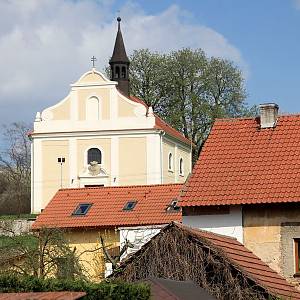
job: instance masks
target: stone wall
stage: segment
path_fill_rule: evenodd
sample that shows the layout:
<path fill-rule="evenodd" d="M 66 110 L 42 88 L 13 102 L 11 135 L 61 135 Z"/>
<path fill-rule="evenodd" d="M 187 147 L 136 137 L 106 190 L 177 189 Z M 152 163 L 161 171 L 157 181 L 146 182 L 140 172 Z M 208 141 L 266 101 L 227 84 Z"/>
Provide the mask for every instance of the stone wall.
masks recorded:
<path fill-rule="evenodd" d="M 296 263 L 295 256 L 295 246 L 294 239 L 300 239 L 300 222 L 286 222 L 281 224 L 281 260 L 282 274 L 292 282 L 299 283 L 299 278 L 295 277 L 295 272 L 296 268 L 295 263 Z"/>
<path fill-rule="evenodd" d="M 1 220 L 0 223 L 0 235 L 12 235 L 13 233 L 17 235 L 21 234 L 22 233 L 29 232 L 34 221 L 35 220 L 18 219 L 16 220 Z"/>
<path fill-rule="evenodd" d="M 293 277 L 295 271 L 294 261 L 295 257 L 294 248 L 294 238 L 300 238 L 300 227 L 298 222 L 300 221 L 300 206 L 296 203 L 286 203 L 282 204 L 262 205 L 251 205 L 243 207 L 243 223 L 244 245 L 253 252 L 265 262 L 273 269 L 285 277 L 291 282 L 295 283 L 298 280 Z"/>

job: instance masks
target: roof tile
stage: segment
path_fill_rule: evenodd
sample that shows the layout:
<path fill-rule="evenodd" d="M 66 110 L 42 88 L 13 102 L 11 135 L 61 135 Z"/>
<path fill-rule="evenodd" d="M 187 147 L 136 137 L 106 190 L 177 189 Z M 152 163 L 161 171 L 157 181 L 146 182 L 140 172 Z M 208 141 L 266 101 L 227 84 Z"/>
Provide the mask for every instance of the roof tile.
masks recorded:
<path fill-rule="evenodd" d="M 227 119 L 221 119 L 216 121 L 198 159 L 186 188 L 186 192 L 181 198 L 181 206 L 193 206 L 235 204 L 273 203 L 284 202 L 300 202 L 300 115 L 279 116 L 276 128 L 261 129 L 259 125 L 259 118 Z"/>
<path fill-rule="evenodd" d="M 87 227 L 104 227 L 127 226 L 144 225 L 165 224 L 174 221 L 181 221 L 181 212 L 177 211 L 169 212 L 166 211 L 167 206 L 170 205 L 171 201 L 178 196 L 182 188 L 182 184 L 164 184 L 160 185 L 130 186 L 111 187 L 64 189 L 59 190 L 43 211 L 38 217 L 33 225 L 33 229 L 38 229 L 44 227 L 57 227 L 64 228 Z M 76 216 L 72 215 L 77 206 L 82 203 L 93 203 L 86 215 Z M 129 211 L 122 210 L 127 202 L 133 200 L 138 201 L 133 210 Z"/>

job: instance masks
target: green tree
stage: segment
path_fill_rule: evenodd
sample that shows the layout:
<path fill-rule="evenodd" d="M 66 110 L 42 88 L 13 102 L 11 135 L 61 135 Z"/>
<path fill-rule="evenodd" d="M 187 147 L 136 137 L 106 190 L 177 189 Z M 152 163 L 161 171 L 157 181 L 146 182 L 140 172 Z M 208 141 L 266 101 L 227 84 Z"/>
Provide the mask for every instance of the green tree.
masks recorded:
<path fill-rule="evenodd" d="M 147 105 L 155 108 L 164 96 L 165 88 L 165 79 L 164 70 L 167 61 L 165 55 L 156 52 L 152 53 L 147 49 L 143 49 L 139 50 L 135 50 L 131 56 L 130 77 L 130 85 L 134 95 L 144 100 Z"/>
<path fill-rule="evenodd" d="M 130 69 L 131 90 L 132 94 L 140 97 L 171 125 L 180 131 L 196 145 L 194 152 L 194 158 L 197 158 L 200 149 L 208 134 L 215 119 L 251 115 L 256 112 L 255 108 L 249 108 L 245 102 L 246 94 L 243 77 L 241 71 L 231 61 L 219 58 L 208 58 L 201 49 L 193 50 L 188 48 L 165 54 L 152 53 L 148 50 L 143 49 L 134 52 L 131 56 L 131 71 Z"/>

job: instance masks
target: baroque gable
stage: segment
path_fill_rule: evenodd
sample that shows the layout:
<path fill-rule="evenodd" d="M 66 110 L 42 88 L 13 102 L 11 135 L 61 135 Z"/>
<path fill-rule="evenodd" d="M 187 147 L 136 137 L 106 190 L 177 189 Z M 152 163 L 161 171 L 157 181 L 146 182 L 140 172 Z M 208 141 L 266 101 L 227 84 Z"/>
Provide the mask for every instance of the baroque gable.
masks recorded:
<path fill-rule="evenodd" d="M 52 132 L 62 132 L 103 130 L 142 129 L 154 128 L 155 124 L 155 119 L 153 115 L 147 116 L 147 107 L 141 103 L 131 100 L 120 93 L 116 87 L 117 83 L 106 78 L 102 73 L 97 71 L 94 68 L 81 76 L 79 80 L 72 84 L 70 93 L 62 100 L 56 104 L 43 110 L 41 114 L 38 111 L 34 126 L 34 134 Z"/>

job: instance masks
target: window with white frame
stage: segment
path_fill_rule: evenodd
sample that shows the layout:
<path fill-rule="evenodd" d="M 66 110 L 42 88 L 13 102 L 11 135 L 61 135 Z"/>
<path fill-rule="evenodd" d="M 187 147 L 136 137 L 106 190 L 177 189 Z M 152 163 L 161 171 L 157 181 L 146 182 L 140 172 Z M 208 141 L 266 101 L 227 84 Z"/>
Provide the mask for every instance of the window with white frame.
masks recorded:
<path fill-rule="evenodd" d="M 89 164 L 94 161 L 95 161 L 99 164 L 103 163 L 102 162 L 102 155 L 101 151 L 97 148 L 90 148 L 87 153 L 87 163 Z"/>
<path fill-rule="evenodd" d="M 184 169 L 183 158 L 180 158 L 179 163 L 179 175 L 182 175 L 182 177 L 184 173 Z"/>
<path fill-rule="evenodd" d="M 173 170 L 173 157 L 172 153 L 169 153 L 168 158 L 168 170 L 171 171 Z"/>

